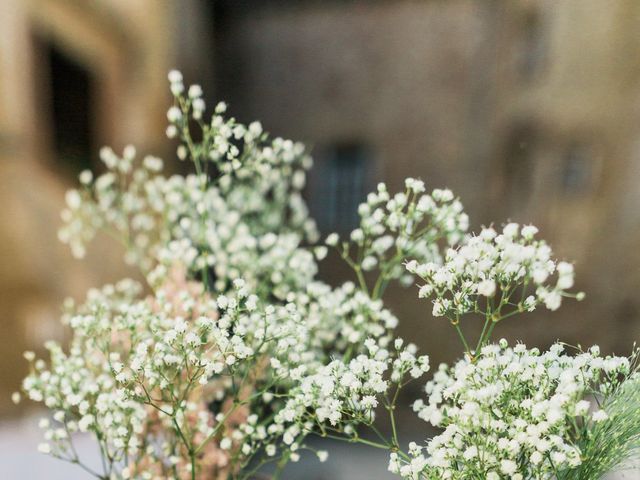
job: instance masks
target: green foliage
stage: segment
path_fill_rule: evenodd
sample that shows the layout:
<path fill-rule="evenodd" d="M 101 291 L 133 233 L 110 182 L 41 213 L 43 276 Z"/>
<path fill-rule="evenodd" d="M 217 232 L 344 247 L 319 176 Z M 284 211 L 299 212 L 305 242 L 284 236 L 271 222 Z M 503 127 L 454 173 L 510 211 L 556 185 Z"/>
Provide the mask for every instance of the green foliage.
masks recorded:
<path fill-rule="evenodd" d="M 609 419 L 589 426 L 579 444 L 582 454 L 583 461 L 578 467 L 562 473 L 558 476 L 558 480 L 600 480 L 608 473 L 618 470 L 632 468 L 637 466 L 634 462 L 640 452 L 640 375 L 636 373 L 620 385 L 602 404 L 602 408 L 607 411 Z"/>

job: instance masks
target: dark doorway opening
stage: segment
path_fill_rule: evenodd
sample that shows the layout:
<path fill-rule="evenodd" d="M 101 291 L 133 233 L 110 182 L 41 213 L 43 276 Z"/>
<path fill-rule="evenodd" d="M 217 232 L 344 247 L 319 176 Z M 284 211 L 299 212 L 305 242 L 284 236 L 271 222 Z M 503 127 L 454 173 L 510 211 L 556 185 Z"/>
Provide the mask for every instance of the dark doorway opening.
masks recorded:
<path fill-rule="evenodd" d="M 63 169 L 75 174 L 93 166 L 92 159 L 96 150 L 92 125 L 95 118 L 95 114 L 93 102 L 94 94 L 94 80 L 90 71 L 60 50 L 54 45 L 49 43 L 43 46 L 49 71 L 48 70 L 51 113 L 51 126 L 53 145 L 57 161 Z"/>

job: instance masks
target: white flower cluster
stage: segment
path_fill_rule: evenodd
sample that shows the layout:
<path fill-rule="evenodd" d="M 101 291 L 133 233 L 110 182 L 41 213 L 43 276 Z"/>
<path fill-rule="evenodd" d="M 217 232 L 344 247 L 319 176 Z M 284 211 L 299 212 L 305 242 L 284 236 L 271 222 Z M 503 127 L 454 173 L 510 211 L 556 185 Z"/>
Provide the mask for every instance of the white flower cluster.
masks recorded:
<path fill-rule="evenodd" d="M 318 429 L 325 435 L 334 433 L 358 436 L 354 428 L 359 424 L 371 424 L 375 417 L 375 411 L 382 399 L 386 400 L 391 386 L 405 383 L 407 375 L 412 379 L 417 379 L 429 370 L 429 360 L 427 356 L 416 357 L 416 346 L 409 343 L 404 349 L 402 340 L 396 339 L 392 349 L 381 348 L 372 338 L 364 342 L 367 351 L 348 361 L 335 360 L 320 368 L 314 373 L 301 378 L 300 385 L 290 391 L 290 397 L 285 406 L 276 416 L 276 422 L 291 425 L 286 429 L 285 444 L 288 436 L 293 442 L 297 435 L 304 435 Z M 385 404 L 386 409 L 395 405 Z M 301 372 L 291 372 L 295 376 Z M 301 431 L 300 425 L 305 426 Z"/>
<path fill-rule="evenodd" d="M 339 236 L 335 233 L 329 235 L 326 240 L 327 245 L 337 247 L 342 257 L 359 273 L 377 269 L 380 273 L 372 289 L 371 296 L 376 299 L 381 294 L 389 280 L 401 278 L 406 273 L 401 266 L 406 257 L 418 259 L 423 262 L 440 261 L 438 241 L 443 239 L 450 245 L 455 245 L 463 238 L 468 226 L 468 216 L 464 213 L 461 202 L 455 198 L 450 190 L 435 189 L 431 194 L 424 193 L 425 187 L 422 181 L 410 178 L 405 181 L 406 190 L 391 196 L 383 183 L 378 184 L 377 191 L 369 194 L 366 202 L 361 204 L 358 210 L 361 220 L 359 228 L 352 231 L 350 235 L 351 243 L 345 241 L 341 242 Z M 410 283 L 412 277 L 405 275 L 404 283 Z M 359 276 L 363 283 L 364 278 Z"/>
<path fill-rule="evenodd" d="M 407 270 L 421 277 L 425 282 L 418 293 L 421 298 L 434 297 L 433 316 L 446 316 L 453 320 L 467 312 L 485 313 L 484 304 L 495 322 L 512 312 L 532 311 L 541 303 L 551 310 L 559 308 L 562 298 L 574 284 L 574 270 L 571 264 L 564 262 L 558 263 L 551 258 L 552 253 L 545 241 L 534 239 L 537 229 L 532 226 L 521 227 L 517 224 L 511 223 L 504 226 L 500 235 L 492 228 L 484 228 L 479 235 L 469 237 L 457 248 L 448 250 L 443 264 L 432 262 L 422 263 L 414 259 L 406 263 Z M 555 283 L 551 283 L 551 276 L 557 272 Z M 520 299 L 512 299 L 516 293 Z"/>
<path fill-rule="evenodd" d="M 98 346 L 105 338 L 105 333 L 111 330 L 111 316 L 107 310 L 126 308 L 132 303 L 132 297 L 139 287 L 131 281 L 123 281 L 114 286 L 107 286 L 101 291 L 90 291 L 87 308 L 77 315 L 66 315 L 65 319 L 78 333 L 73 340 L 67 355 L 60 346 L 52 342 L 46 344 L 50 354 L 49 366 L 42 360 L 34 360 L 35 356 L 29 352 L 25 355 L 31 363 L 30 373 L 23 382 L 23 387 L 29 399 L 42 403 L 53 412 L 52 420 L 44 418 L 39 425 L 46 430 L 44 436 L 47 443 L 40 444 L 40 450 L 75 463 L 80 463 L 73 445 L 72 435 L 77 432 L 100 432 L 98 443 L 104 456 L 118 461 L 129 455 L 140 455 L 143 445 L 140 441 L 140 435 L 144 430 L 147 416 L 143 405 L 131 399 L 118 387 L 107 358 Z M 104 303 L 109 298 L 111 303 Z"/>
<path fill-rule="evenodd" d="M 393 331 L 398 324 L 398 320 L 384 305 L 381 299 L 375 300 L 350 281 L 337 288 L 333 288 L 321 282 L 311 282 L 304 291 L 289 295 L 288 299 L 297 305 L 312 333 L 309 348 L 316 350 L 318 359 L 330 360 L 323 352 L 356 354 L 365 352 L 365 340 L 374 338 L 378 345 L 385 347 L 392 341 Z"/>
<path fill-rule="evenodd" d="M 271 231 L 275 231 L 288 222 L 303 222 L 307 220 L 306 211 L 293 211 L 290 220 L 263 203 L 267 195 L 273 197 L 272 204 L 289 203 L 305 210 L 300 193 L 305 184 L 305 171 L 311 167 L 312 161 L 302 144 L 279 138 L 270 142 L 259 121 L 255 121 L 247 126 L 237 122 L 234 118 L 226 119 L 223 115 L 228 107 L 222 102 L 216 106 L 210 122 L 206 123 L 202 120 L 204 105 L 201 88 L 195 84 L 190 87 L 187 98 L 183 96 L 184 87 L 182 75 L 176 71 L 171 71 L 169 77 L 175 100 L 167 115 L 170 124 L 166 131 L 169 138 L 179 137 L 182 141 L 176 153 L 183 160 L 189 158 L 195 163 L 198 173 L 207 173 L 207 163 L 213 163 L 220 174 L 218 181 L 226 196 L 235 200 L 234 207 L 241 211 L 252 211 L 263 216 L 259 221 L 268 223 Z M 197 143 L 192 138 L 190 118 L 194 119 L 201 131 L 202 141 Z"/>
<path fill-rule="evenodd" d="M 635 383 L 618 403 L 605 403 L 632 368 L 626 358 L 601 358 L 596 349 L 570 357 L 556 344 L 549 352 L 489 344 L 494 325 L 506 317 L 535 309 L 540 303 L 555 311 L 564 296 L 573 285 L 573 265 L 553 260 L 550 248 L 536 237 L 536 227 L 507 224 L 500 234 L 488 227 L 475 237 L 467 235 L 469 219 L 450 190 L 435 189 L 427 195 L 423 181 L 407 178 L 404 191 L 391 196 L 383 183 L 359 206 L 360 224 L 344 242 L 334 233 L 325 239 L 353 269 L 358 280 L 334 288 L 316 279 L 319 261 L 327 255 L 327 246 L 306 246 L 318 237 L 301 194 L 311 161 L 301 144 L 279 138 L 271 140 L 257 121 L 246 126 L 225 116 L 226 104 L 218 103 L 209 122 L 204 119 L 206 108 L 199 85 L 185 87 L 181 73 L 173 71 L 168 75 L 175 102 L 168 112 L 167 136 L 178 139 L 177 158 L 193 162 L 196 174 L 164 176 L 162 160 L 149 156 L 138 162 L 134 147 L 126 147 L 121 156 L 106 147 L 100 152 L 107 171 L 96 178 L 87 170 L 80 175 L 81 189 L 68 191 L 60 237 L 79 258 L 99 230 L 113 235 L 126 246 L 126 260 L 142 269 L 148 289 L 128 280 L 89 292 L 84 305 L 68 304 L 63 320 L 72 332 L 68 353 L 51 342 L 49 364 L 26 353 L 32 369 L 22 385 L 27 397 L 46 406 L 53 414 L 41 422 L 45 438 L 40 450 L 79 465 L 99 479 L 249 479 L 266 463 L 276 462 L 278 471 L 289 461 L 297 461 L 310 433 L 391 450 L 390 470 L 410 479 L 551 479 L 564 469 L 590 467 L 581 456 L 603 450 L 594 440 L 594 425 L 608 432 L 608 412 L 624 411 L 624 428 L 619 428 L 618 444 L 640 436 L 634 407 L 620 408 L 634 394 Z M 385 307 L 381 297 L 390 281 L 411 282 L 415 275 L 425 280 L 418 296 L 434 298 L 434 316 L 447 316 L 463 341 L 466 356 L 451 369 L 442 366 L 427 386 L 428 401 L 413 405 L 420 417 L 444 431 L 423 446 L 413 443 L 407 454 L 400 449 L 395 413 L 401 389 L 429 371 L 429 360 L 393 334 L 399 320 Z M 92 433 L 100 448 L 103 470 L 95 472 L 78 457 L 72 441 L 76 432 Z M 471 348 L 459 325 L 461 315 L 482 314 L 486 321 L 475 350 Z M 378 413 L 387 412 L 392 432 L 387 440 L 373 423 Z M 589 395 L 604 399 L 606 408 L 593 411 Z M 377 439 L 363 438 L 358 427 L 369 428 Z M 609 463 L 620 456 L 604 455 Z"/>
<path fill-rule="evenodd" d="M 70 434 L 80 431 L 94 432 L 111 470 L 121 466 L 130 474 L 148 472 L 171 476 L 165 465 L 167 458 L 182 459 L 171 467 L 182 473 L 187 452 L 205 463 L 200 472 L 204 476 L 226 472 L 237 473 L 242 465 L 269 442 L 273 445 L 284 429 L 267 418 L 258 418 L 256 413 L 268 408 L 277 409 L 272 391 L 276 384 L 283 385 L 291 382 L 290 370 L 308 362 L 307 329 L 293 305 L 261 307 L 256 296 L 249 294 L 242 280 L 236 280 L 233 295 L 208 298 L 199 284 L 173 285 L 158 289 L 155 296 L 139 300 L 134 298 L 141 288 L 129 280 L 89 292 L 88 301 L 64 317 L 74 334 L 69 355 L 65 355 L 59 345 L 48 345 L 51 356 L 48 368 L 43 360 L 32 361 L 32 372 L 24 381 L 24 389 L 30 399 L 44 404 L 55 412 L 56 427 L 46 431 L 42 450 L 79 464 Z M 268 368 L 269 361 L 280 364 L 281 368 Z M 220 405 L 210 409 L 212 402 Z"/>
<path fill-rule="evenodd" d="M 537 349 L 528 349 L 522 343 L 510 348 L 503 339 L 499 345 L 492 344 L 484 347 L 474 363 L 467 357 L 450 369 L 443 365 L 426 387 L 427 402 L 415 401 L 414 409 L 423 420 L 445 430 L 422 447 L 413 444 L 410 449 L 411 460 L 406 462 L 396 455 L 392 456 L 390 469 L 406 478 L 470 479 L 552 479 L 558 472 L 578 466 L 582 461 L 577 437 L 584 426 L 608 418 L 605 410 L 594 408 L 589 399 L 594 395 L 607 395 L 619 384 L 619 376 L 628 374 L 630 366 L 627 358 L 600 356 L 597 348 L 572 356 L 564 353 L 562 344 L 554 344 L 549 351 L 542 353 Z"/>
<path fill-rule="evenodd" d="M 154 284 L 161 281 L 176 261 L 183 263 L 192 273 L 200 275 L 209 288 L 221 292 L 228 290 L 232 281 L 242 276 L 254 289 L 260 289 L 281 299 L 290 291 L 303 288 L 316 273 L 317 269 L 312 253 L 299 247 L 303 241 L 315 238 L 315 229 L 299 193 L 301 186 L 292 179 L 304 175 L 305 156 L 293 155 L 284 168 L 273 165 L 272 176 L 257 175 L 225 187 L 208 182 L 204 174 L 164 177 L 161 173 L 162 161 L 153 157 L 145 157 L 140 168 L 135 167 L 135 150 L 128 147 L 121 158 L 108 148 L 101 150 L 101 156 L 109 171 L 93 181 L 90 175 L 80 175 L 86 186 L 82 191 L 72 190 L 67 194 L 67 209 L 63 212 L 64 226 L 60 231 L 60 240 L 69 244 L 76 256 L 84 256 L 86 243 L 101 229 L 114 235 L 126 245 L 128 262 L 139 266 Z M 282 148 L 273 150 L 289 158 Z"/>

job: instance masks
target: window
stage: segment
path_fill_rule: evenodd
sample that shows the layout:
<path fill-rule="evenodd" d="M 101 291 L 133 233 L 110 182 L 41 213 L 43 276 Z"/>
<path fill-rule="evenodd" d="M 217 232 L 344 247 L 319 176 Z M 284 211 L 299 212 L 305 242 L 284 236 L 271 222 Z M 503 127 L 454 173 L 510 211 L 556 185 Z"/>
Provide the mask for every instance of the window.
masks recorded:
<path fill-rule="evenodd" d="M 570 193 L 580 193 L 590 188 L 593 181 L 593 157 L 592 150 L 585 144 L 578 142 L 573 142 L 566 150 L 564 154 L 564 158 L 562 176 L 562 186 L 565 192 Z"/>
<path fill-rule="evenodd" d="M 547 49 L 547 39 L 543 21 L 539 12 L 535 10 L 531 10 L 524 15 L 522 21 L 522 27 L 520 30 L 520 40 L 516 55 L 516 67 L 522 79 L 526 81 L 534 79 L 544 65 L 546 59 Z"/>
<path fill-rule="evenodd" d="M 49 70 L 52 120 L 53 142 L 56 156 L 62 167 L 75 174 L 83 170 L 91 167 L 91 160 L 95 148 L 91 126 L 95 117 L 93 109 L 93 80 L 88 70 L 82 67 L 52 45 L 45 46 Z"/>
<path fill-rule="evenodd" d="M 358 225 L 359 217 L 357 212 L 358 206 L 365 198 L 369 185 L 368 171 L 371 166 L 371 155 L 369 149 L 359 143 L 343 143 L 328 148 L 320 156 L 317 163 L 316 178 L 312 179 L 313 185 L 313 193 L 310 203 L 312 212 L 317 220 L 319 228 L 324 233 L 335 232 L 344 233 L 350 231 Z"/>

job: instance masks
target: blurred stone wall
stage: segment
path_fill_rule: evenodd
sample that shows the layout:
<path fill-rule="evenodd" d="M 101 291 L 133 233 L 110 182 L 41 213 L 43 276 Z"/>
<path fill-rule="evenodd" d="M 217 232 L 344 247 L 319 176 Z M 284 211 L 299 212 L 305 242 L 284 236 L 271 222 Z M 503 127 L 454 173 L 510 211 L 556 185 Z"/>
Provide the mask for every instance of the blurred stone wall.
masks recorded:
<path fill-rule="evenodd" d="M 557 313 L 541 311 L 503 326 L 499 333 L 543 347 L 558 338 L 574 344 L 600 343 L 604 350 L 628 351 L 640 332 L 640 301 L 635 291 L 640 284 L 640 162 L 638 104 L 640 89 L 640 3 L 633 0 L 606 2 L 596 0 L 480 2 L 468 0 L 396 1 L 306 2 L 269 1 L 244 3 L 222 2 L 216 24 L 217 92 L 243 120 L 260 119 L 270 132 L 310 142 L 321 164 L 325 146 L 346 140 L 364 143 L 374 152 L 368 166 L 372 178 L 398 188 L 406 176 L 420 176 L 432 187 L 448 186 L 460 195 L 471 216 L 473 227 L 510 220 L 538 225 L 559 256 L 576 262 L 578 288 L 588 291 L 587 300 L 579 304 L 570 301 Z M 457 357 L 460 349 L 448 325 L 430 318 L 430 305 L 416 300 L 416 291 L 390 291 L 390 300 L 401 319 L 401 333 L 414 339 L 419 331 L 420 342 L 436 361 Z M 325 270 L 328 278 L 343 277 L 345 273 L 336 263 Z M 311 193 L 315 182 L 327 180 L 311 175 Z M 310 193 L 309 202 L 324 202 Z"/>
<path fill-rule="evenodd" d="M 26 368 L 21 355 L 25 349 L 38 349 L 46 339 L 65 339 L 58 318 L 61 302 L 69 295 L 81 300 L 89 289 L 134 273 L 123 266 L 121 250 L 111 241 L 101 237 L 90 249 L 88 257 L 84 262 L 73 260 L 68 249 L 56 240 L 65 190 L 76 183 L 75 176 L 78 172 L 56 151 L 56 131 L 73 129 L 76 125 L 57 125 L 54 110 L 56 88 L 73 101 L 80 85 L 73 84 L 73 78 L 53 79 L 51 50 L 91 80 L 91 85 L 86 102 L 90 112 L 91 158 L 79 159 L 98 171 L 97 149 L 106 144 L 120 150 L 128 143 L 136 144 L 140 153 L 167 154 L 169 147 L 164 135 L 166 109 L 170 102 L 166 78 L 169 69 L 178 66 L 188 74 L 206 81 L 209 63 L 204 46 L 208 46 L 206 17 L 202 15 L 202 2 L 161 0 L 3 0 L 0 5 L 0 190 L 0 248 L 2 263 L 0 270 L 0 414 L 10 412 L 10 393 L 17 388 Z"/>
<path fill-rule="evenodd" d="M 56 151 L 50 61 L 46 48 L 54 48 L 91 77 L 91 133 L 94 146 L 136 144 L 139 151 L 173 157 L 164 138 L 167 69 L 179 66 L 189 81 L 215 85 L 215 100 L 208 89 L 208 104 L 227 99 L 231 113 L 245 120 L 260 119 L 270 132 L 310 143 L 319 166 L 310 177 L 308 195 L 311 205 L 323 209 L 324 168 L 335 145 L 362 145 L 370 154 L 366 168 L 366 186 L 382 180 L 397 190 L 406 176 L 420 176 L 432 187 L 448 186 L 460 195 L 472 217 L 473 227 L 508 220 L 537 223 L 560 257 L 576 261 L 578 286 L 589 294 L 581 304 L 568 301 L 559 313 L 540 312 L 503 326 L 501 334 L 543 346 L 560 337 L 570 343 L 600 343 L 605 351 L 627 351 L 640 332 L 638 289 L 640 285 L 640 96 L 640 3 L 634 0 L 521 0 L 499 1 L 451 0 L 214 0 L 5 0 L 0 3 L 0 247 L 3 262 L 0 271 L 0 413 L 8 410 L 8 397 L 24 372 L 20 352 L 64 333 L 56 321 L 60 302 L 68 294 L 80 299 L 88 288 L 125 276 L 119 251 L 109 240 L 96 243 L 85 263 L 75 262 L 55 238 L 64 190 L 75 182 L 73 172 Z M 388 298 L 401 320 L 401 335 L 417 338 L 435 362 L 454 358 L 460 350 L 447 324 L 430 318 L 430 304 L 417 301 L 415 290 L 392 289 Z M 334 283 L 347 274 L 335 261 L 324 268 L 324 275 Z M 99 169 L 94 155 L 88 162 Z"/>

